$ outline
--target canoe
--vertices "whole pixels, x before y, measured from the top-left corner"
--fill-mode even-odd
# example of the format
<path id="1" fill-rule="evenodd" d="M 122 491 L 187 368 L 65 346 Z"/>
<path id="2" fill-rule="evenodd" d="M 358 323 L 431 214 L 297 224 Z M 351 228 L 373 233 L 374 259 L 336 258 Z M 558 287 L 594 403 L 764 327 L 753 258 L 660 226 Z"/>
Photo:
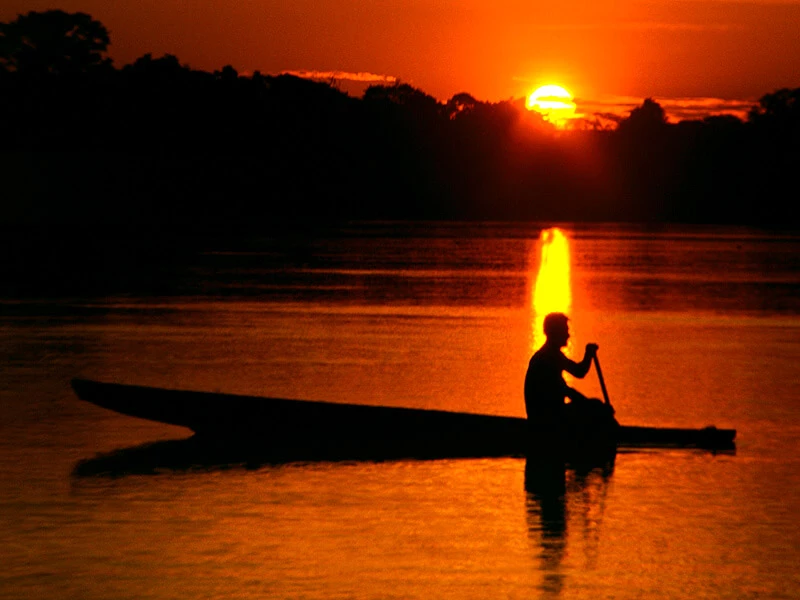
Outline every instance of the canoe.
<path id="1" fill-rule="evenodd" d="M 176 390 L 74 379 L 71 385 L 79 398 L 104 408 L 126 415 L 187 428 L 206 439 L 212 438 L 258 445 L 262 450 L 289 456 L 316 457 L 400 457 L 512 456 L 525 454 L 531 446 L 528 425 L 524 418 L 432 410 L 259 397 L 206 392 Z M 711 427 L 697 429 L 615 426 L 613 434 L 615 447 L 698 448 L 713 450 L 733 450 L 736 430 Z"/>

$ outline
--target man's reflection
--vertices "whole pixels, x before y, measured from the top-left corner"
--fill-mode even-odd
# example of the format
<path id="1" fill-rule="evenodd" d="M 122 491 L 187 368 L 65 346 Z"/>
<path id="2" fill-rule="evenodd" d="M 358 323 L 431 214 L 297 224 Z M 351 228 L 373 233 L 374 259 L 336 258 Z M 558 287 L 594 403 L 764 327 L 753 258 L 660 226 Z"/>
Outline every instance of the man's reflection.
<path id="1" fill-rule="evenodd" d="M 530 456 L 526 462 L 525 475 L 526 505 L 529 537 L 539 548 L 539 568 L 543 574 L 542 592 L 551 597 L 559 596 L 564 588 L 566 575 L 561 568 L 566 555 L 568 523 L 570 516 L 580 524 L 583 534 L 586 563 L 586 568 L 593 568 L 596 562 L 599 539 L 599 527 L 603 512 L 608 483 L 613 472 L 615 456 L 611 455 L 593 462 L 569 463 L 554 457 Z"/>

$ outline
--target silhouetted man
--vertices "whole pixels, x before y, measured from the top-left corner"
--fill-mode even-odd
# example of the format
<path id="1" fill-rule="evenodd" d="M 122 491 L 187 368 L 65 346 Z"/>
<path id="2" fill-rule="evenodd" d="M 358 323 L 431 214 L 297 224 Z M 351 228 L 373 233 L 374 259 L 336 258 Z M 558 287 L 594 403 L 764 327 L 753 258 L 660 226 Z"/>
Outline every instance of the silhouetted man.
<path id="1" fill-rule="evenodd" d="M 568 358 L 562 351 L 570 337 L 568 319 L 563 313 L 549 313 L 544 320 L 544 332 L 547 338 L 545 343 L 531 358 L 526 375 L 524 390 L 527 418 L 531 428 L 543 432 L 558 435 L 560 429 L 564 426 L 566 417 L 565 398 L 569 398 L 573 404 L 570 412 L 585 411 L 589 418 L 604 413 L 613 414 L 611 409 L 598 400 L 591 400 L 566 384 L 562 374 L 565 371 L 577 378 L 583 378 L 588 372 L 598 349 L 597 344 L 587 343 L 583 360 L 578 363 Z"/>

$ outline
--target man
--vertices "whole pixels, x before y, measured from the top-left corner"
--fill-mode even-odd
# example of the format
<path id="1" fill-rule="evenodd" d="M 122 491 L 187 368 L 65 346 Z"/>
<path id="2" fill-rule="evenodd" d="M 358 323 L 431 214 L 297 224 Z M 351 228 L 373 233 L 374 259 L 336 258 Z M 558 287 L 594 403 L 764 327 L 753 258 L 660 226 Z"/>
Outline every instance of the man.
<path id="1" fill-rule="evenodd" d="M 570 336 L 567 316 L 562 313 L 549 313 L 544 320 L 544 332 L 547 339 L 543 345 L 530 360 L 525 380 L 524 393 L 528 422 L 533 429 L 558 435 L 558 430 L 564 426 L 566 418 L 565 398 L 569 398 L 573 405 L 570 411 L 573 416 L 579 412 L 583 418 L 594 419 L 603 415 L 613 415 L 613 409 L 604 405 L 598 400 L 591 400 L 565 383 L 562 373 L 565 371 L 578 378 L 586 377 L 598 349 L 597 344 L 591 343 L 586 345 L 585 353 L 581 362 L 576 362 L 565 356 L 562 350 L 567 344 Z"/>

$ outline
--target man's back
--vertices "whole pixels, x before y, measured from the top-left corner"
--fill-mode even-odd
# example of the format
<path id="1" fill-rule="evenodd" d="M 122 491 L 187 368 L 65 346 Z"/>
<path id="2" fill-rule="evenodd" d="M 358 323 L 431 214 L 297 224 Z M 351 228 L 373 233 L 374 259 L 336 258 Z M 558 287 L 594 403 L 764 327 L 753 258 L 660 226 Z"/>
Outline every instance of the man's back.
<path id="1" fill-rule="evenodd" d="M 562 375 L 567 359 L 557 345 L 545 343 L 531 358 L 526 375 L 524 391 L 527 416 L 529 420 L 545 423 L 559 422 L 563 413 L 564 401 L 567 387 Z"/>

